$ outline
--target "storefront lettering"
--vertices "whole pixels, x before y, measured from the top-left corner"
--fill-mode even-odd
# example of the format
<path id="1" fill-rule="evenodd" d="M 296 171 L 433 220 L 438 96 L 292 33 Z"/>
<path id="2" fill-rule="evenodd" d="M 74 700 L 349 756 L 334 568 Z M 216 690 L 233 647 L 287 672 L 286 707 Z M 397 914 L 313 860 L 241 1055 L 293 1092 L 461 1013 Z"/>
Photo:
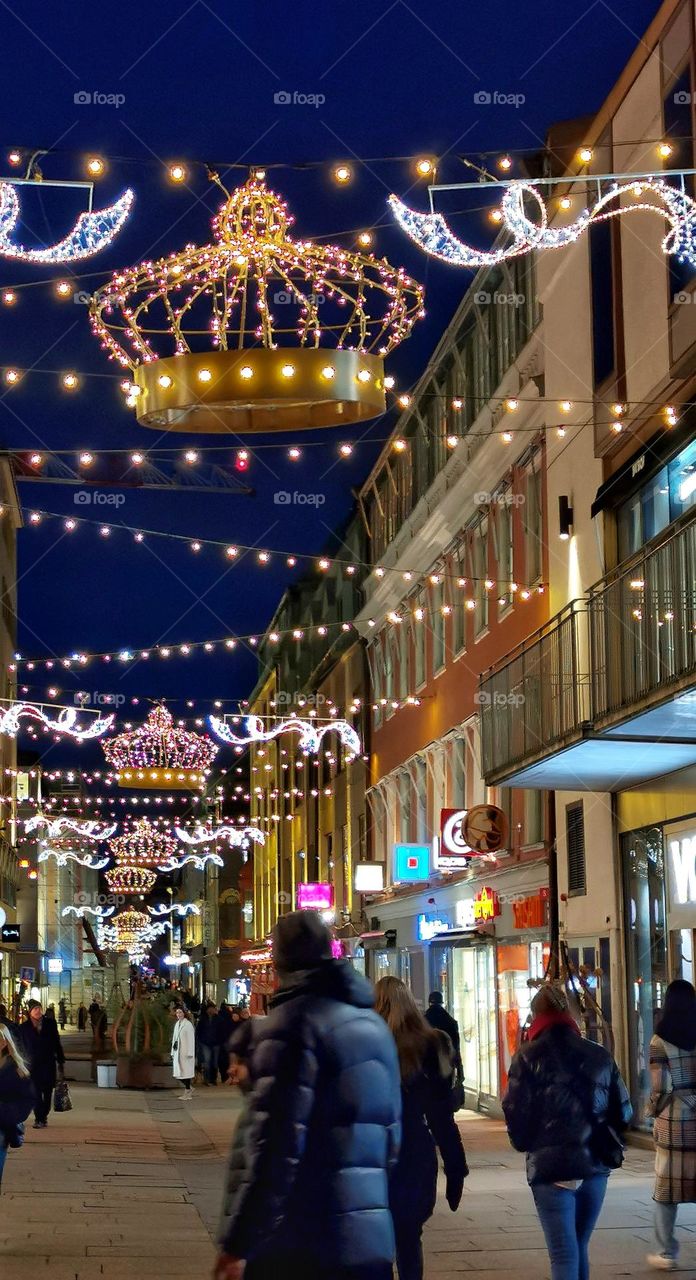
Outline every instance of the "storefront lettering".
<path id="1" fill-rule="evenodd" d="M 474 929 L 476 924 L 476 920 L 474 904 L 474 898 L 458 900 L 455 905 L 455 918 L 458 927 L 462 929 Z"/>
<path id="2" fill-rule="evenodd" d="M 526 897 L 512 903 L 513 916 L 515 928 L 521 929 L 542 928 L 546 923 L 546 906 L 540 894 Z"/>
<path id="3" fill-rule="evenodd" d="M 477 922 L 483 922 L 492 920 L 501 914 L 501 909 L 498 895 L 494 890 L 484 886 L 474 898 L 474 917 Z"/>
<path id="4" fill-rule="evenodd" d="M 450 922 L 437 918 L 428 917 L 424 914 L 420 914 L 417 919 L 417 935 L 419 940 L 426 942 L 431 940 L 440 934 L 445 933 L 451 930 L 452 926 Z"/>
<path id="5" fill-rule="evenodd" d="M 670 841 L 670 849 L 672 860 L 677 904 L 683 904 L 696 902 L 696 835 Z"/>

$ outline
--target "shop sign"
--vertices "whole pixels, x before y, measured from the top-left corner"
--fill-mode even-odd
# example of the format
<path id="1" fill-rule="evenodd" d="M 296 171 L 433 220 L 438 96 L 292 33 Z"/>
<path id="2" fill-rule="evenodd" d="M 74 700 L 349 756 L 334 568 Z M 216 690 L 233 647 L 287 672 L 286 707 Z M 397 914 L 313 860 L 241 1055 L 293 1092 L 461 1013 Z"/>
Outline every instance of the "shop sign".
<path id="1" fill-rule="evenodd" d="M 546 921 L 546 904 L 540 893 L 520 899 L 512 903 L 514 927 L 520 929 L 544 928 Z"/>
<path id="2" fill-rule="evenodd" d="M 427 844 L 400 843 L 393 846 L 393 883 L 408 882 L 421 882 L 428 879 L 430 872 L 430 864 L 431 846 Z"/>
<path id="3" fill-rule="evenodd" d="M 334 894 L 333 885 L 325 882 L 315 883 L 310 882 L 296 884 L 296 906 L 298 910 L 315 910 L 319 911 L 330 910 L 333 905 Z"/>
<path id="4" fill-rule="evenodd" d="M 478 805 L 471 808 L 466 815 L 463 828 L 463 838 L 471 849 L 478 854 L 496 860 L 494 855 L 504 850 L 508 843 L 508 819 L 504 811 L 497 806 L 485 805 Z"/>
<path id="5" fill-rule="evenodd" d="M 61 974 L 63 970 L 63 962 L 61 958 L 49 957 L 47 961 L 47 969 L 49 974 Z"/>
<path id="6" fill-rule="evenodd" d="M 385 872 L 384 863 L 379 862 L 357 863 L 354 872 L 354 886 L 357 893 L 381 892 L 384 888 Z"/>
<path id="7" fill-rule="evenodd" d="M 450 921 L 441 918 L 423 914 L 419 914 L 417 918 L 417 936 L 420 941 L 427 942 L 441 934 L 451 931 L 453 927 Z"/>
<path id="8" fill-rule="evenodd" d="M 3 924 L 1 932 L 1 938 L 2 942 L 19 942 L 21 935 L 21 926 L 18 924 Z"/>
<path id="9" fill-rule="evenodd" d="M 457 927 L 461 929 L 474 929 L 476 926 L 475 905 L 474 898 L 459 900 L 455 903 L 455 916 Z"/>
<path id="10" fill-rule="evenodd" d="M 474 852 L 467 843 L 463 834 L 467 811 L 460 809 L 447 808 L 441 810 L 440 823 L 441 833 L 438 863 L 439 869 L 453 871 L 467 868 Z"/>
<path id="11" fill-rule="evenodd" d="M 476 923 L 482 923 L 490 921 L 501 915 L 501 910 L 499 897 L 496 891 L 484 885 L 481 890 L 476 895 L 474 899 L 474 915 Z"/>

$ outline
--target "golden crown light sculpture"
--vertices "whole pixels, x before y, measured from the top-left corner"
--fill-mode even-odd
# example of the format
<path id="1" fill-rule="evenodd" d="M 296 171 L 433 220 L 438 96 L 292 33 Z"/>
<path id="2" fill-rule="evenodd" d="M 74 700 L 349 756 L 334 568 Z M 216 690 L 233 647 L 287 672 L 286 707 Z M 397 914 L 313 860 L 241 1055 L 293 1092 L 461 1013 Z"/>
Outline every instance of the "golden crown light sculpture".
<path id="1" fill-rule="evenodd" d="M 178 852 L 178 844 L 175 838 L 145 818 L 140 818 L 134 824 L 132 829 L 110 841 L 109 849 L 115 860 L 115 866 L 104 875 L 111 892 L 127 895 L 143 894 L 149 892 L 156 883 L 157 871 L 170 870 Z"/>
<path id="2" fill-rule="evenodd" d="M 229 196 L 213 221 L 213 242 L 203 247 L 188 246 L 169 257 L 122 270 L 94 295 L 91 306 L 92 327 L 112 357 L 132 373 L 133 383 L 126 383 L 127 400 L 144 426 L 199 432 L 270 432 L 353 424 L 369 419 L 385 411 L 384 357 L 408 335 L 423 310 L 423 289 L 402 270 L 375 256 L 290 238 L 292 220 L 283 201 L 254 176 Z"/>
<path id="3" fill-rule="evenodd" d="M 218 746 L 207 736 L 195 734 L 174 724 L 172 715 L 165 706 L 157 706 L 150 713 L 143 726 L 102 742 L 104 754 L 115 772 L 118 784 L 124 788 L 147 789 L 186 790 L 198 788 L 204 782 L 207 770 L 218 751 Z"/>

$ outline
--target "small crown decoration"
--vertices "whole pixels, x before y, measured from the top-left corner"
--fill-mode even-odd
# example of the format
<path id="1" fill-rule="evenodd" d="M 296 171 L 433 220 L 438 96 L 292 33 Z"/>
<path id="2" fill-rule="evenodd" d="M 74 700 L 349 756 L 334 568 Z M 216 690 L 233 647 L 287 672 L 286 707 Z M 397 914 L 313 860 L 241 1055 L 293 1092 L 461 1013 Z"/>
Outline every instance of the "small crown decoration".
<path id="1" fill-rule="evenodd" d="M 199 787 L 218 750 L 217 745 L 207 736 L 195 734 L 174 724 L 172 715 L 166 707 L 159 705 L 151 711 L 144 725 L 107 740 L 102 744 L 107 760 L 116 772 L 116 779 L 122 787 L 142 789 L 173 789 L 184 790 Z"/>
<path id="2" fill-rule="evenodd" d="M 127 400 L 143 426 L 207 432 L 283 431 L 361 422 L 385 411 L 384 357 L 407 337 L 423 311 L 423 288 L 402 270 L 373 255 L 290 237 L 291 219 L 286 204 L 255 175 L 230 195 L 213 221 L 213 242 L 203 247 L 189 245 L 179 252 L 123 270 L 94 294 L 91 306 L 92 327 L 111 357 L 131 372 L 134 382 L 125 384 Z"/>
<path id="3" fill-rule="evenodd" d="M 127 952 L 132 962 L 139 962 L 145 959 L 150 945 L 165 930 L 165 925 L 160 922 L 153 923 L 150 917 L 143 912 L 127 909 L 115 916 L 108 925 L 100 925 L 98 938 L 105 949 L 116 952 Z"/>
<path id="4" fill-rule="evenodd" d="M 132 894 L 148 893 L 156 883 L 157 871 L 171 870 L 179 847 L 176 839 L 145 818 L 140 818 L 134 824 L 133 828 L 111 841 L 109 847 L 116 864 L 105 876 L 110 890 L 115 893 Z"/>

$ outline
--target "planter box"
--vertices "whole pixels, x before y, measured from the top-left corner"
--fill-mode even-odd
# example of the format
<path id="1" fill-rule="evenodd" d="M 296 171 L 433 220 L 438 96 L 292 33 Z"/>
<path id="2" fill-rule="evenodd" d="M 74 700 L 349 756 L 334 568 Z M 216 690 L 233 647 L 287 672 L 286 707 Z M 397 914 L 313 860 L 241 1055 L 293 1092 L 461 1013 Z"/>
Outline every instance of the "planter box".
<path id="1" fill-rule="evenodd" d="M 117 1070 L 118 1064 L 114 1061 L 97 1062 L 97 1084 L 99 1088 L 117 1088 Z"/>

